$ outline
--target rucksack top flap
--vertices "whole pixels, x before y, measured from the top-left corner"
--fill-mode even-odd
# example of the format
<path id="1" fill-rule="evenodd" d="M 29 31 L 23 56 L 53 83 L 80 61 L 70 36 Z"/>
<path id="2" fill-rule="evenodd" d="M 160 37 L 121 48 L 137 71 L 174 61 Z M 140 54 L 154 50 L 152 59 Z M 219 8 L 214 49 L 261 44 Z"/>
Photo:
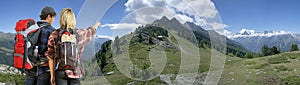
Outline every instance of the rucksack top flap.
<path id="1" fill-rule="evenodd" d="M 59 34 L 58 35 L 58 39 L 59 41 L 57 42 L 66 42 L 77 43 L 78 41 L 77 40 L 79 36 L 75 29 L 68 30 L 64 29 L 59 29 L 57 30 Z"/>
<path id="2" fill-rule="evenodd" d="M 33 19 L 23 19 L 25 20 L 20 20 L 16 23 L 16 27 L 15 28 L 16 32 L 27 30 L 27 28 L 30 28 L 28 27 L 32 25 L 36 23 L 35 22 Z"/>

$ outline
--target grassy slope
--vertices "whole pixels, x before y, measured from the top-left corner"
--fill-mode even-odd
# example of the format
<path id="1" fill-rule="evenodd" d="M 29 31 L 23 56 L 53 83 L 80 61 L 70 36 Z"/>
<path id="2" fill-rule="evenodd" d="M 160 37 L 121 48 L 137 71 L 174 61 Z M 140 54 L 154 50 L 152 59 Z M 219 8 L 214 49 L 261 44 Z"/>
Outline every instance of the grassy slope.
<path id="1" fill-rule="evenodd" d="M 140 69 L 142 69 L 145 64 L 150 65 L 150 61 L 148 55 L 150 51 L 150 49 L 152 49 L 155 47 L 162 47 L 158 45 L 150 45 L 142 43 L 138 43 L 134 45 L 131 45 L 130 47 L 130 51 L 129 49 L 130 57 L 130 58 L 134 65 L 135 65 Z M 104 70 L 104 74 L 108 73 L 106 72 L 114 71 L 114 74 L 110 75 L 105 75 L 105 77 L 107 81 L 114 85 L 125 84 L 132 82 L 134 82 L 134 84 L 148 84 L 152 85 L 163 84 L 158 77 L 152 80 L 144 82 L 145 81 L 139 81 L 133 80 L 128 78 L 120 72 L 118 70 L 115 64 L 108 64 Z M 177 74 L 179 71 L 181 59 L 181 54 L 180 50 L 165 48 L 165 52 L 167 57 L 167 62 L 165 67 L 161 74 Z M 211 50 L 210 49 L 206 49 L 200 48 L 199 50 L 199 54 L 201 54 L 200 61 L 200 65 L 198 71 L 200 73 L 208 71 L 210 62 L 210 54 Z M 168 38 L 168 41 L 177 45 L 178 45 L 178 41 L 177 43 L 175 39 L 172 35 L 173 38 Z M 120 37 L 120 41 L 129 40 L 129 36 L 131 35 L 126 36 L 121 38 Z M 177 38 L 179 39 L 185 42 L 182 43 L 188 43 L 186 39 L 185 41 L 183 38 Z M 112 58 L 111 58 L 107 61 L 110 63 L 114 62 Z M 184 49 L 190 52 L 191 49 Z M 185 47 L 189 47 L 192 45 L 188 44 L 186 45 L 190 45 Z M 124 50 L 123 46 L 121 46 L 121 49 Z M 95 82 L 101 82 L 99 81 L 92 81 Z M 103 82 L 105 79 L 102 79 Z M 120 55 L 122 55 L 123 51 Z M 86 84 L 89 82 L 85 82 Z M 175 79 L 175 75 L 174 78 L 172 79 Z M 119 56 L 114 56 L 117 57 Z M 194 68 L 189 68 L 192 69 Z M 94 77 L 89 77 L 92 78 Z"/>
<path id="2" fill-rule="evenodd" d="M 299 85 L 299 82 L 296 82 L 300 75 L 300 71 L 299 67 L 300 67 L 299 59 L 300 52 L 285 52 L 287 53 L 283 53 L 271 56 L 264 57 L 251 59 L 243 59 L 235 57 L 228 57 L 226 63 L 223 74 L 222 75 L 221 81 L 218 83 L 221 85 L 241 85 L 245 84 L 250 85 L 270 85 L 289 84 L 296 83 Z M 288 83 L 285 80 L 285 79 L 294 76 L 294 82 L 292 79 L 286 79 L 292 82 Z"/>
<path id="3" fill-rule="evenodd" d="M 298 56 L 300 55 L 300 52 L 285 52 L 287 53 L 283 53 L 276 55 L 264 57 L 251 59 L 245 59 L 234 57 L 227 57 L 227 58 L 223 74 L 219 84 L 224 85 L 239 85 L 243 84 L 252 85 L 277 85 L 287 83 L 285 80 L 286 78 L 296 76 L 300 76 L 300 68 L 299 70 L 300 65 Z M 144 82 L 132 80 L 126 77 L 121 73 L 117 71 L 115 74 L 111 75 L 107 75 L 105 76 L 108 81 L 112 84 L 126 84 L 131 82 L 135 82 L 135 84 L 162 84 L 162 82 L 158 79 L 160 78 L 154 78 L 156 79 L 150 81 Z M 173 50 L 174 51 L 167 51 L 168 62 L 162 74 L 174 74 L 178 73 L 178 66 L 181 64 L 177 62 L 180 61 L 179 53 Z M 204 54 L 206 56 L 201 57 L 201 62 L 200 66 L 199 73 L 203 72 L 208 71 L 209 67 L 210 59 L 210 49 L 200 49 L 200 53 Z M 147 62 L 148 59 L 144 57 L 136 56 L 131 56 L 131 60 L 133 61 L 135 65 L 143 65 L 140 59 Z M 137 45 L 142 49 L 136 50 L 132 54 L 137 54 L 142 52 L 145 53 L 148 47 L 146 45 Z M 284 57 L 288 59 L 286 61 L 280 57 Z M 292 81 L 289 83 L 297 82 L 290 79 L 288 80 Z M 170 64 L 174 64 L 174 66 L 169 66 Z M 279 63 L 277 64 L 272 64 L 274 63 Z M 136 60 L 133 59 L 136 58 Z"/>

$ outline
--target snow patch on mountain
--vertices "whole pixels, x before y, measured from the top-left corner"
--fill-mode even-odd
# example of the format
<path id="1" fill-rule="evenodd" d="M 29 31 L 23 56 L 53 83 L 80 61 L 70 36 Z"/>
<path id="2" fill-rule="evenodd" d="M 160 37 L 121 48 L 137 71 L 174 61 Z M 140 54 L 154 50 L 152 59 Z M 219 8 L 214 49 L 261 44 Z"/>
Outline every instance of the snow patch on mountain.
<path id="1" fill-rule="evenodd" d="M 282 31 L 274 31 L 270 30 L 272 31 L 257 32 L 254 30 L 247 29 L 244 29 L 240 30 L 240 32 L 233 35 L 234 34 L 229 35 L 231 34 L 227 34 L 227 37 L 231 39 L 243 37 L 268 37 L 280 35 L 285 35 L 289 34 L 293 36 L 295 36 L 294 33 L 290 32 Z"/>

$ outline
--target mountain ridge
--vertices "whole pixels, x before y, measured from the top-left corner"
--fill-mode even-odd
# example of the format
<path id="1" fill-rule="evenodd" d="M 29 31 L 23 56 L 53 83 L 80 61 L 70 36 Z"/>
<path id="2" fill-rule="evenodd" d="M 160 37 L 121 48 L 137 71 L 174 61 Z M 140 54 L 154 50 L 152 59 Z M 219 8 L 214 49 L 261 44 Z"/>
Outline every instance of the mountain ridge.
<path id="1" fill-rule="evenodd" d="M 295 36 L 296 34 L 297 33 L 288 32 L 280 30 L 282 31 L 276 31 L 270 30 L 268 31 L 258 32 L 254 30 L 248 29 L 241 29 L 240 32 L 239 32 L 235 34 L 231 34 L 226 36 L 231 39 L 242 37 L 268 37 L 280 35 L 291 35 Z"/>
<path id="2" fill-rule="evenodd" d="M 244 47 L 248 50 L 254 52 L 259 53 L 263 45 L 266 45 L 270 47 L 275 46 L 277 47 L 283 52 L 289 51 L 292 44 L 297 44 L 299 48 L 300 42 L 300 35 L 295 33 L 283 31 L 272 31 L 257 32 L 253 30 L 243 29 L 240 32 L 232 36 L 228 36 L 229 38 L 230 39 L 238 42 Z"/>

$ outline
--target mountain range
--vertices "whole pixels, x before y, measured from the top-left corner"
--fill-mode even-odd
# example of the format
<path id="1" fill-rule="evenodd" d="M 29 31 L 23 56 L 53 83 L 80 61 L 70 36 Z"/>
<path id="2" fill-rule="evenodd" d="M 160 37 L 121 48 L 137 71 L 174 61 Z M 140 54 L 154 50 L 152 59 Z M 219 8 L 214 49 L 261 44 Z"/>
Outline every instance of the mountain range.
<path id="1" fill-rule="evenodd" d="M 254 37 L 258 36 L 263 37 L 268 37 L 282 35 L 286 35 L 288 34 L 295 35 L 295 33 L 283 31 L 274 31 L 272 30 L 260 32 L 256 32 L 255 30 L 245 29 L 241 29 L 240 32 L 239 32 L 234 35 L 227 35 L 228 38 L 232 38 L 245 37 Z"/>
<path id="2" fill-rule="evenodd" d="M 175 18 L 169 19 L 165 16 L 153 22 L 152 25 L 158 26 L 161 27 L 165 27 L 165 28 L 177 31 L 179 36 L 183 37 L 191 41 L 192 42 L 197 42 L 199 47 L 208 46 L 205 44 L 209 44 L 209 48 L 212 42 L 214 43 L 215 42 L 220 45 L 221 44 L 223 44 L 223 43 L 217 43 L 220 42 L 227 42 L 225 43 L 227 46 L 227 53 L 238 54 L 242 54 L 238 56 L 241 57 L 243 57 L 247 51 L 240 43 L 230 39 L 225 36 L 220 34 L 217 32 L 213 30 L 207 30 L 196 24 L 192 22 L 186 22 L 183 24 L 182 24 Z M 194 41 L 191 36 L 196 36 L 194 37 L 198 40 L 196 41 Z M 213 48 L 215 47 L 215 49 L 220 49 L 219 46 L 212 46 Z M 190 30 L 194 33 L 191 33 L 187 30 Z M 214 40 L 211 40 L 212 39 Z"/>
<path id="3" fill-rule="evenodd" d="M 266 45 L 270 47 L 275 46 L 279 48 L 280 50 L 284 52 L 289 51 L 292 44 L 297 44 L 299 48 L 300 42 L 300 35 L 295 33 L 283 31 L 272 31 L 257 32 L 253 30 L 246 29 L 242 29 L 240 32 L 233 35 L 228 35 L 226 36 L 230 39 L 238 42 L 246 49 L 253 52 L 259 53 L 263 45 Z"/>

